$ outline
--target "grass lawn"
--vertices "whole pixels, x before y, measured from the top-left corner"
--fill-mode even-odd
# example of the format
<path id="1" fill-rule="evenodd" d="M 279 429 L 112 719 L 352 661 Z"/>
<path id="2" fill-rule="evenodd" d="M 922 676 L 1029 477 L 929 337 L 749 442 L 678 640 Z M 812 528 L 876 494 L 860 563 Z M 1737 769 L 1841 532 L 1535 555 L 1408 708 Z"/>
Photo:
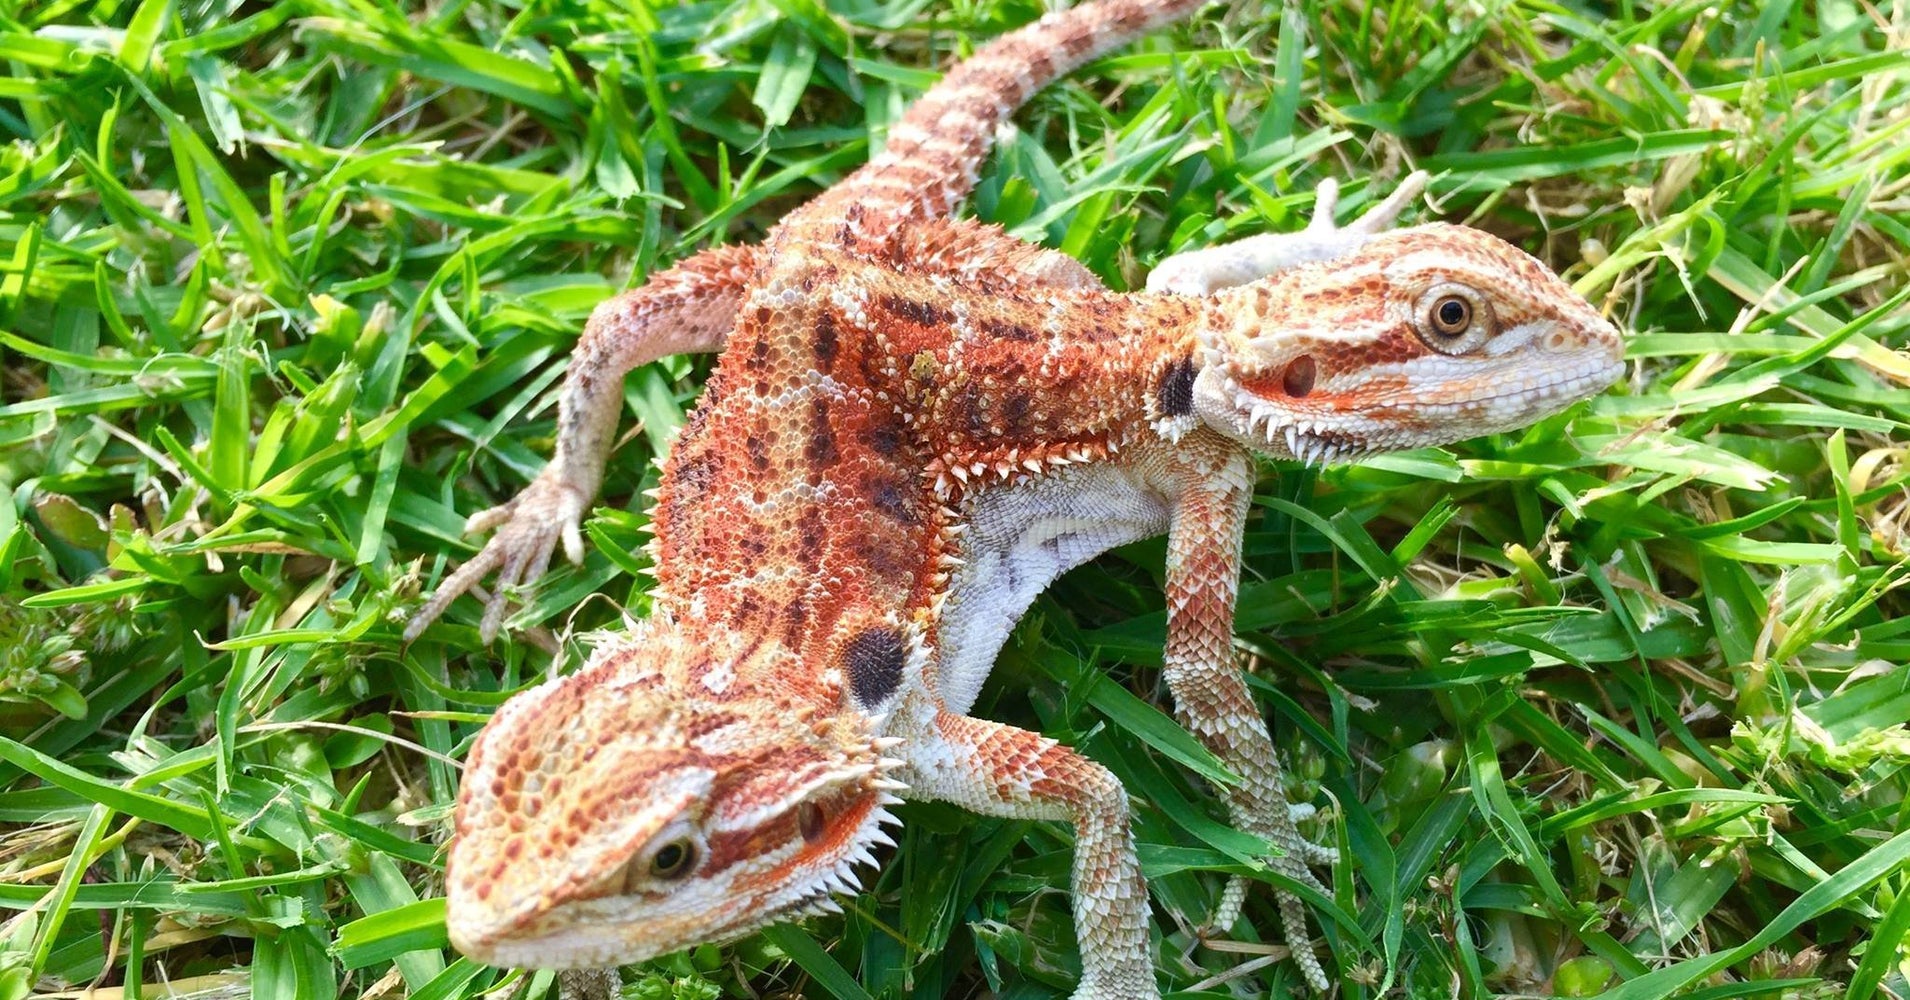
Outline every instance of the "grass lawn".
<path id="1" fill-rule="evenodd" d="M 469 997 L 519 986 L 524 974 L 473 966 L 445 946 L 439 872 L 461 756 L 507 693 L 575 663 L 585 633 L 646 610 L 640 554 L 653 459 L 696 400 L 710 359 L 669 358 L 628 379 L 629 426 L 588 529 L 592 555 L 528 592 L 510 638 L 485 649 L 468 599 L 409 650 L 398 633 L 421 593 L 474 550 L 461 521 L 517 491 L 548 455 L 565 356 L 592 304 L 702 246 L 756 240 L 780 215 L 867 158 L 886 125 L 957 55 L 1040 12 L 1027 0 L 696 3 L 456 0 L 413 11 L 371 1 L 12 0 L 0 6 L 0 699 L 0 1000 L 98 983 L 96 996 Z M 1267 462 L 1250 531 L 1237 638 L 1302 797 L 1329 806 L 1308 829 L 1347 857 L 1314 915 L 1344 996 L 1899 997 L 1910 995 L 1910 563 L 1910 9 L 1904 2 L 1618 3 L 1608 20 L 1574 4 L 1363 5 L 1324 0 L 1291 8 L 1241 2 L 1101 60 L 1035 99 L 988 167 L 971 211 L 1078 257 L 1115 287 L 1134 287 L 1162 255 L 1303 223 L 1319 179 L 1344 180 L 1349 216 L 1415 166 L 1439 178 L 1408 221 L 1439 217 L 1499 233 L 1549 261 L 1629 331 L 1629 378 L 1602 396 L 1526 432 L 1320 471 Z M 900 844 L 845 913 L 653 963 L 631 996 L 1061 997 L 1074 981 L 1066 829 L 910 803 Z M 1081 745 L 1126 781 L 1154 894 L 1163 986 L 1216 997 L 1305 994 L 1279 950 L 1247 940 L 1200 948 L 1191 934 L 1242 857 L 1213 792 L 1162 750 L 1181 746 L 1159 687 L 1162 543 L 1126 547 L 1063 578 L 1017 628 L 977 711 Z M 1279 926 L 1263 887 L 1237 935 Z"/>

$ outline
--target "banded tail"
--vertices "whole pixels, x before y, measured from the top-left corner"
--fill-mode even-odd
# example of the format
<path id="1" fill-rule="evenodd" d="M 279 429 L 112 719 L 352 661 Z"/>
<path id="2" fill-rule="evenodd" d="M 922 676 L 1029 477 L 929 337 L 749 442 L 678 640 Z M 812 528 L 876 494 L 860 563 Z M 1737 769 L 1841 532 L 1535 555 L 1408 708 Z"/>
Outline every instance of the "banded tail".
<path id="1" fill-rule="evenodd" d="M 861 237 L 877 237 L 906 222 L 947 217 L 976 184 L 981 163 L 992 146 L 999 127 L 1036 92 L 1086 62 L 1173 21 L 1187 17 L 1213 0 L 1092 0 L 999 37 L 956 66 L 909 109 L 891 131 L 885 148 L 864 166 L 783 220 L 784 231 L 854 222 Z"/>

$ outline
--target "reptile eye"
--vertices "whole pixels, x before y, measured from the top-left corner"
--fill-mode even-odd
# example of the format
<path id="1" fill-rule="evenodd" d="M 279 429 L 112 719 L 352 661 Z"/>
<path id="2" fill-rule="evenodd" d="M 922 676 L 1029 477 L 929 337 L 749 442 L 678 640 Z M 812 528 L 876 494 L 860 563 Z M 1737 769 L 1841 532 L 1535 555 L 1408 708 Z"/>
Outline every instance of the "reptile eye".
<path id="1" fill-rule="evenodd" d="M 1489 302 L 1476 290 L 1455 282 L 1442 282 L 1426 292 L 1417 300 L 1412 323 L 1420 340 L 1435 351 L 1449 355 L 1468 354 L 1486 343 L 1494 334 L 1494 317 Z"/>
<path id="2" fill-rule="evenodd" d="M 1472 310 L 1470 304 L 1465 300 L 1457 296 L 1446 296 L 1435 303 L 1430 316 L 1432 329 L 1437 333 L 1446 336 L 1457 336 L 1463 334 L 1471 322 Z"/>
<path id="3" fill-rule="evenodd" d="M 652 878 L 667 881 L 679 879 L 687 875 L 694 868 L 697 857 L 697 848 L 695 842 L 687 837 L 666 842 L 651 855 L 649 873 Z"/>

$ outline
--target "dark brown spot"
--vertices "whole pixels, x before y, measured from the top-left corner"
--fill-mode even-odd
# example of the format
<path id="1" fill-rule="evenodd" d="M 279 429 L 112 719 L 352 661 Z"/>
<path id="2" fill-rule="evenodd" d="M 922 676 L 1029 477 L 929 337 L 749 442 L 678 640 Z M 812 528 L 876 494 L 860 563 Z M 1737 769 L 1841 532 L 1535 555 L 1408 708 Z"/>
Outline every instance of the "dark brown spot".
<path id="1" fill-rule="evenodd" d="M 954 413 L 958 413 L 970 438 L 980 438 L 987 435 L 988 423 L 988 399 L 980 387 L 972 383 L 965 383 L 956 393 L 955 397 L 951 402 L 951 408 Z"/>
<path id="2" fill-rule="evenodd" d="M 815 470 L 832 465 L 836 462 L 839 454 L 833 430 L 829 420 L 828 403 L 819 399 L 812 402 L 812 422 L 810 436 L 804 450 L 804 456 L 811 469 Z"/>
<path id="3" fill-rule="evenodd" d="M 1312 392 L 1316 381 L 1317 367 L 1311 355 L 1301 355 L 1288 364 L 1283 374 L 1282 385 L 1285 392 L 1290 398 L 1302 398 Z"/>
<path id="4" fill-rule="evenodd" d="M 900 631 L 891 627 L 879 626 L 865 630 L 850 640 L 841 655 L 842 667 L 848 678 L 852 695 L 862 708 L 871 709 L 884 703 L 899 686 L 906 657 L 904 640 Z"/>
<path id="5" fill-rule="evenodd" d="M 1163 415 L 1171 417 L 1185 416 L 1192 412 L 1195 371 L 1191 357 L 1182 357 L 1169 364 L 1163 373 L 1158 384 L 1156 397 L 1158 409 Z"/>
<path id="6" fill-rule="evenodd" d="M 672 498 L 681 501 L 693 501 L 705 494 L 713 482 L 721 457 L 712 451 L 690 455 L 675 467 L 670 492 Z"/>
<path id="7" fill-rule="evenodd" d="M 948 325 L 953 320 L 953 314 L 948 310 L 933 304 L 899 296 L 890 295 L 883 298 L 881 305 L 885 311 L 921 326 L 928 327 L 939 327 Z"/>
<path id="8" fill-rule="evenodd" d="M 770 463 L 765 443 L 757 436 L 752 434 L 745 437 L 745 448 L 753 466 L 759 472 L 767 470 Z"/>
<path id="9" fill-rule="evenodd" d="M 896 455 L 901 449 L 904 440 L 900 429 L 891 424 L 885 423 L 872 429 L 868 437 L 869 446 L 878 454 L 886 457 Z"/>
<path id="10" fill-rule="evenodd" d="M 808 577 L 813 577 L 819 569 L 827 537 L 826 527 L 820 508 L 811 505 L 804 508 L 798 518 L 797 526 L 798 538 L 798 564 Z"/>
<path id="11" fill-rule="evenodd" d="M 871 492 L 871 498 L 877 510 L 892 519 L 905 525 L 915 525 L 918 521 L 917 511 L 910 502 L 907 491 L 901 486 L 893 482 L 881 482 L 875 484 Z"/>
<path id="12" fill-rule="evenodd" d="M 871 532 L 852 545 L 851 551 L 855 559 L 867 568 L 872 579 L 898 581 L 916 579 L 922 554 L 912 538 L 897 539 L 894 532 Z"/>
<path id="13" fill-rule="evenodd" d="M 785 647 L 792 650 L 800 650 L 803 639 L 809 629 L 810 608 L 807 599 L 799 597 L 790 601 L 783 609 L 782 622 L 782 639 Z"/>
<path id="14" fill-rule="evenodd" d="M 1005 428 L 1011 432 L 1025 430 L 1034 407 L 1031 396 L 1027 392 L 1011 391 L 1003 398 L 1001 406 L 1001 415 Z"/>
<path id="15" fill-rule="evenodd" d="M 817 371 L 828 375 L 832 370 L 839 351 L 839 332 L 835 314 L 828 309 L 821 310 L 816 318 L 814 336 L 814 350 Z"/>
<path id="16" fill-rule="evenodd" d="M 1035 332 L 1022 324 L 994 317 L 989 317 L 980 321 L 979 325 L 982 331 L 994 338 L 1024 342 L 1032 342 L 1040 338 Z"/>

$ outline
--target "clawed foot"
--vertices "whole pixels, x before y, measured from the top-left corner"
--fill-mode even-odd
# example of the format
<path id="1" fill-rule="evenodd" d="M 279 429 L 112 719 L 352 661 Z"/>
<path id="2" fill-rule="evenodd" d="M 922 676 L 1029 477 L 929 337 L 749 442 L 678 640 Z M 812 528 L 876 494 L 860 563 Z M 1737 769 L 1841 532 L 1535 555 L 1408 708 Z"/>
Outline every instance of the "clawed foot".
<path id="1" fill-rule="evenodd" d="M 497 635 L 504 616 L 508 594 L 515 586 L 532 584 L 543 576 L 561 539 L 567 559 L 576 564 L 584 558 L 580 522 L 588 498 L 549 466 L 528 487 L 506 503 L 470 516 L 464 529 L 467 534 L 498 528 L 495 534 L 480 552 L 444 580 L 430 598 L 408 621 L 403 637 L 406 642 L 413 641 L 457 598 L 495 568 L 499 572 L 480 623 L 480 636 L 487 644 Z"/>
<path id="2" fill-rule="evenodd" d="M 1349 253 L 1393 226 L 1403 209 L 1423 193 L 1431 175 L 1417 170 L 1401 181 L 1391 194 L 1343 228 L 1334 223 L 1340 188 L 1332 179 L 1323 180 L 1316 188 L 1316 202 L 1307 228 L 1298 232 L 1255 236 L 1219 246 L 1183 252 L 1163 259 L 1148 276 L 1146 290 L 1199 296 L 1248 283 L 1303 263 L 1327 260 Z"/>
<path id="3" fill-rule="evenodd" d="M 1334 223 L 1339 193 L 1338 183 L 1330 178 L 1322 180 L 1316 187 L 1316 199 L 1313 213 L 1305 233 L 1373 236 L 1391 228 L 1404 208 L 1423 193 L 1430 179 L 1430 173 L 1416 170 L 1400 181 L 1391 194 L 1343 228 Z"/>
<path id="4" fill-rule="evenodd" d="M 1290 807 L 1289 820 L 1277 829 L 1251 831 L 1282 849 L 1282 854 L 1264 859 L 1274 871 L 1327 895 L 1331 892 L 1312 871 L 1313 867 L 1329 867 L 1338 861 L 1338 850 L 1303 839 L 1292 822 L 1309 817 L 1315 812 L 1311 805 L 1297 804 Z M 1281 916 L 1282 936 L 1294 961 L 1311 987 L 1322 993 L 1329 989 L 1330 983 L 1311 945 L 1311 934 L 1305 903 L 1298 897 L 1275 887 L 1275 900 Z M 1218 939 L 1239 919 L 1250 882 L 1243 876 L 1232 876 L 1224 887 L 1219 902 L 1207 923 L 1196 930 L 1196 936 L 1203 941 Z"/>

